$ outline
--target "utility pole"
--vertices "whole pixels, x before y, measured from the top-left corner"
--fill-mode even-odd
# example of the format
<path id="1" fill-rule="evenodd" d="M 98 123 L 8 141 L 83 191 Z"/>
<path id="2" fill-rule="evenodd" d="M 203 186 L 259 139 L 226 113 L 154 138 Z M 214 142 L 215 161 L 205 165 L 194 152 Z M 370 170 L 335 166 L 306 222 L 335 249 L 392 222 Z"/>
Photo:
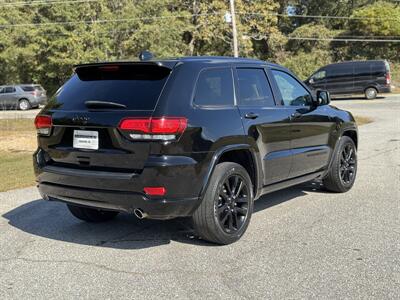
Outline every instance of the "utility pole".
<path id="1" fill-rule="evenodd" d="M 235 5 L 234 0 L 230 0 L 230 6 L 231 14 L 232 22 L 231 20 L 232 26 L 233 43 L 233 47 L 234 57 L 238 57 L 238 46 L 237 33 L 236 22 L 235 9 Z"/>

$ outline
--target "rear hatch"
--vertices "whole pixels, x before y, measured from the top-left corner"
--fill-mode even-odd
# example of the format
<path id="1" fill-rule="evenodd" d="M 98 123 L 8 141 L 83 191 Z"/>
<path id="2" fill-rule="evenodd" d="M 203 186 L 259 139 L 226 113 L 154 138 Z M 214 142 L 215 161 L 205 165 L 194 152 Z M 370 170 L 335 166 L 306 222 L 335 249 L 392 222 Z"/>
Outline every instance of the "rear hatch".
<path id="1" fill-rule="evenodd" d="M 121 121 L 127 118 L 150 118 L 171 72 L 170 68 L 152 63 L 121 63 L 119 64 L 98 64 L 77 66 L 74 75 L 57 92 L 50 100 L 41 114 L 51 116 L 52 127 L 49 136 L 40 136 L 40 147 L 45 150 L 46 164 L 64 168 L 73 168 L 109 172 L 125 172 L 130 173 L 142 170 L 149 154 L 150 148 L 150 143 L 142 140 L 132 141 L 118 128 Z"/>

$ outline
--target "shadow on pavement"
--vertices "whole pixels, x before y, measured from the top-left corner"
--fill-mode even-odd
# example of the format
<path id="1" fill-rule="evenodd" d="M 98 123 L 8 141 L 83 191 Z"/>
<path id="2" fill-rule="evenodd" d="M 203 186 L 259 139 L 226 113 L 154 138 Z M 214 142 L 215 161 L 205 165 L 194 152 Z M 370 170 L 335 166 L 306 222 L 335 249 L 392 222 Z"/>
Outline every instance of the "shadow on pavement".
<path id="1" fill-rule="evenodd" d="M 38 199 L 20 206 L 4 214 L 3 217 L 8 220 L 10 225 L 30 234 L 50 239 L 85 245 L 115 248 L 120 249 L 140 249 L 168 244 L 173 241 L 204 246 L 216 246 L 213 244 L 195 238 L 190 218 L 182 218 L 164 221 L 152 220 L 140 220 L 132 215 L 121 214 L 114 220 L 104 223 L 86 223 L 76 219 L 71 215 L 65 205 L 61 203 L 43 201 Z M 305 195 L 315 191 L 322 192 L 318 183 L 309 183 L 266 195 L 255 202 L 254 213 L 262 211 L 268 208 Z"/>
<path id="2" fill-rule="evenodd" d="M 347 97 L 332 97 L 332 101 L 336 101 L 351 100 L 363 100 L 372 101 L 380 99 L 384 99 L 387 97 L 383 96 L 378 96 L 374 99 L 370 100 L 368 100 L 363 96 L 351 96 Z"/>

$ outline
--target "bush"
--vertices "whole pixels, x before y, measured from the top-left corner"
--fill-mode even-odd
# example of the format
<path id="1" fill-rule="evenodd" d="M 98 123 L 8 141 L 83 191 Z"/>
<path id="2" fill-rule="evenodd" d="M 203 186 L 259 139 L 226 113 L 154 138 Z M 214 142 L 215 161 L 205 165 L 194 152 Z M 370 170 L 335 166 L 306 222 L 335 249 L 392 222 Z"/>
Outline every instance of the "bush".
<path id="1" fill-rule="evenodd" d="M 300 79 L 304 80 L 312 74 L 319 68 L 328 64 L 332 63 L 330 52 L 325 50 L 316 50 L 310 53 L 300 52 L 296 54 L 289 55 L 279 62 L 279 63 L 283 65 L 289 69 L 297 75 Z"/>

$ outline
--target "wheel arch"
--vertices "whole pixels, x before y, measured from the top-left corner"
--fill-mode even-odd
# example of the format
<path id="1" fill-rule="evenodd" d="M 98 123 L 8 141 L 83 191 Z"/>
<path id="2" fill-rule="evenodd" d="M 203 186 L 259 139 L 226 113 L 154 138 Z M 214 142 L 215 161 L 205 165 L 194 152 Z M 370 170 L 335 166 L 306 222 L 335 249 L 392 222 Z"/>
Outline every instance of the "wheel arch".
<path id="1" fill-rule="evenodd" d="M 262 172 L 261 163 L 257 157 L 256 152 L 257 151 L 247 144 L 237 144 L 225 146 L 221 148 L 215 152 L 212 158 L 211 163 L 202 187 L 200 194 L 200 198 L 201 200 L 210 182 L 210 179 L 217 164 L 223 162 L 234 162 L 239 164 L 243 166 L 249 174 L 253 184 L 253 189 L 254 195 L 257 195 L 258 190 L 262 187 Z"/>

